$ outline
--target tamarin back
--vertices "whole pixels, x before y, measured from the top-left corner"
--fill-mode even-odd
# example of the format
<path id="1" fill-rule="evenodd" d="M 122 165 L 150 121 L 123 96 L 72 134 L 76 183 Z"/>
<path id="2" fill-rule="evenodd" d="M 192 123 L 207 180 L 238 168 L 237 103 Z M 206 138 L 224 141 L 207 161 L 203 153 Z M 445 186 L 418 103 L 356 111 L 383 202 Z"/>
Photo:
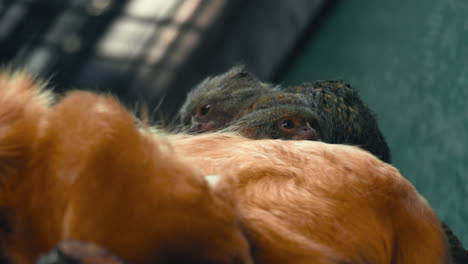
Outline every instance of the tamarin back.
<path id="1" fill-rule="evenodd" d="M 435 214 L 424 199 L 417 193 L 412 185 L 394 168 L 357 147 L 309 141 L 249 140 L 226 134 L 220 133 L 181 138 L 173 141 L 180 154 L 187 157 L 192 163 L 201 164 L 205 174 L 223 175 L 216 188 L 233 188 L 240 205 L 244 225 L 252 243 L 255 263 L 451 263 L 444 234 Z"/>

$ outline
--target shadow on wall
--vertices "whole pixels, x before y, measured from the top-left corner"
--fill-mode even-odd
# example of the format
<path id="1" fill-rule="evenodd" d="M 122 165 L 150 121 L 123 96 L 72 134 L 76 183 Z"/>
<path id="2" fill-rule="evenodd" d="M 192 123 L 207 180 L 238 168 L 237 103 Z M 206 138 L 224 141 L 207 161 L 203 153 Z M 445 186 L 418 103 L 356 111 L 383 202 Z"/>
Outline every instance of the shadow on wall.
<path id="1" fill-rule="evenodd" d="M 201 35 L 221 11 L 224 6 L 224 1 L 153 1 L 145 0 L 123 1 L 31 1 L 11 1 L 2 7 L 0 26 L 1 51 L 0 56 L 2 63 L 25 67 L 45 78 L 53 76 L 52 80 L 60 86 L 55 89 L 62 91 L 73 85 L 110 91 L 117 94 L 125 101 L 132 103 L 143 89 L 136 89 L 132 84 L 150 70 L 153 77 L 157 78 L 160 83 L 154 84 L 163 90 L 171 74 L 184 60 L 201 39 Z"/>
<path id="2" fill-rule="evenodd" d="M 235 1 L 203 0 L 184 1 L 180 0 L 72 0 L 68 1 L 52 0 L 19 0 L 0 2 L 0 62 L 28 68 L 44 78 L 50 78 L 57 92 L 62 92 L 72 87 L 109 91 L 115 94 L 131 108 L 138 102 L 143 102 L 153 109 L 166 97 L 159 111 L 171 116 L 184 99 L 187 91 L 196 83 L 208 75 L 219 73 L 238 63 L 246 63 L 249 70 L 266 80 L 270 79 L 308 24 L 321 8 L 325 0 L 300 0 L 293 4 L 278 0 Z"/>

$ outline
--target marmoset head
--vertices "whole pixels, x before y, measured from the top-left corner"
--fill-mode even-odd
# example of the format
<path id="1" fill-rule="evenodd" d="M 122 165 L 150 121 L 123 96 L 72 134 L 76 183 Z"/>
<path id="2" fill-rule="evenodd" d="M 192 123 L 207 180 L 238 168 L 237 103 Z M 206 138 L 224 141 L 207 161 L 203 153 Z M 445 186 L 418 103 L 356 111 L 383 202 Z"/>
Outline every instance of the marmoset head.
<path id="1" fill-rule="evenodd" d="M 274 139 L 297 140 L 319 140 L 321 132 L 319 122 L 319 117 L 313 112 L 306 107 L 298 105 L 279 105 L 267 108 L 263 108 L 252 111 L 233 123 L 228 127 L 221 131 L 230 132 L 238 132 L 245 137 L 257 139 Z"/>
<path id="2" fill-rule="evenodd" d="M 199 133 L 217 130 L 223 128 L 247 108 L 251 107 L 258 97 L 263 94 L 268 92 L 272 87 L 268 84 L 261 82 L 245 70 L 243 66 L 237 66 L 225 73 L 214 77 L 208 77 L 195 87 L 189 94 L 179 113 L 182 125 L 189 127 L 189 131 Z"/>

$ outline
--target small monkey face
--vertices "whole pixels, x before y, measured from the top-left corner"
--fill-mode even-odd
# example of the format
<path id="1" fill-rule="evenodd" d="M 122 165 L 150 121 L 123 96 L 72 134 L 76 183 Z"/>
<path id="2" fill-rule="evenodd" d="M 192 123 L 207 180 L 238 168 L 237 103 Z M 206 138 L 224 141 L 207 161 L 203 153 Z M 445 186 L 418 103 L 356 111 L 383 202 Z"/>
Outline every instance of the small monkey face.
<path id="1" fill-rule="evenodd" d="M 192 116 L 191 123 L 190 132 L 195 132 L 200 133 L 207 132 L 215 130 L 217 126 L 212 118 L 212 104 L 210 103 L 205 103 L 200 106 L 196 109 L 194 114 Z"/>
<path id="2" fill-rule="evenodd" d="M 223 119 L 226 116 L 216 111 L 216 103 L 207 102 L 202 104 L 196 108 L 191 117 L 191 121 L 190 125 L 189 132 L 197 133 L 201 133 L 215 131 L 222 127 L 224 122 Z"/>
<path id="3" fill-rule="evenodd" d="M 296 140 L 310 140 L 315 141 L 320 139 L 320 124 L 318 116 L 306 107 L 294 105 L 282 105 L 280 106 L 275 106 L 254 111 L 247 114 L 232 124 L 226 131 L 235 131 L 239 132 L 246 137 L 257 139 L 273 139 Z"/>
<path id="4" fill-rule="evenodd" d="M 276 125 L 283 134 L 283 139 L 302 140 L 311 140 L 315 141 L 318 140 L 318 135 L 316 129 L 312 128 L 308 121 L 295 117 L 286 117 L 279 120 Z"/>
<path id="5" fill-rule="evenodd" d="M 243 67 L 236 67 L 223 74 L 207 78 L 200 83 L 188 94 L 186 99 L 179 112 L 181 122 L 183 126 L 188 127 L 190 132 L 200 133 L 214 131 L 222 129 L 229 125 L 238 115 L 251 107 L 260 95 L 267 93 L 272 89 L 269 85 L 261 82 L 252 75 L 245 71 Z"/>

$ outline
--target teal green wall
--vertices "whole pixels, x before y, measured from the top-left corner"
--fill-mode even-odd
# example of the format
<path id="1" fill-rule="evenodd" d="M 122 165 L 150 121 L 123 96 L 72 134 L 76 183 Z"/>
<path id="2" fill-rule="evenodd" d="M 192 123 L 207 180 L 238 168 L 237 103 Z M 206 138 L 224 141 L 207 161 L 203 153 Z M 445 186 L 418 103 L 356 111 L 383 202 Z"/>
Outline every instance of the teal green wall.
<path id="1" fill-rule="evenodd" d="M 360 92 L 364 99 L 379 115 L 381 127 L 392 150 L 394 164 L 416 187 L 435 209 L 440 217 L 458 234 L 464 245 L 468 246 L 468 59 L 468 0 L 441 1 L 437 0 L 396 0 L 388 1 L 342 0 L 326 19 L 317 33 L 309 40 L 304 51 L 293 64 L 282 83 L 292 84 L 319 79 L 339 78 L 350 81 Z"/>

